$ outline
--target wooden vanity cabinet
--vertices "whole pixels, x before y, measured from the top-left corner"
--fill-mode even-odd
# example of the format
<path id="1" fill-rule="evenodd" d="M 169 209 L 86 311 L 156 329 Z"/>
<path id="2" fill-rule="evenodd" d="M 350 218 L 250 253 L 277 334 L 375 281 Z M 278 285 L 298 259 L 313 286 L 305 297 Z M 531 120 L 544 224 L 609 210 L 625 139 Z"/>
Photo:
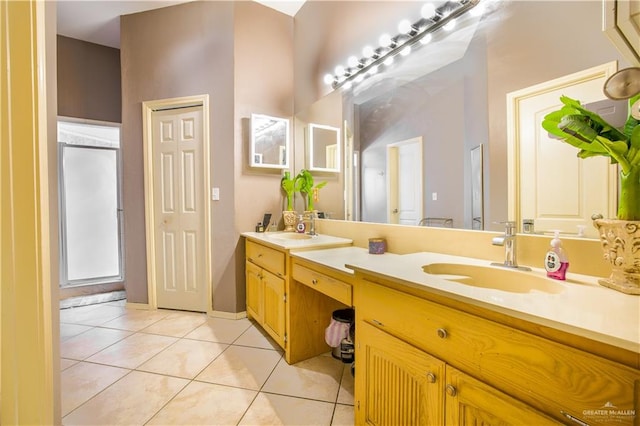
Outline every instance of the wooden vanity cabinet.
<path id="1" fill-rule="evenodd" d="M 356 423 L 375 425 L 463 425 L 471 424 L 494 425 L 516 424 L 539 425 L 554 425 L 558 423 L 519 401 L 461 372 L 423 351 L 363 321 L 357 324 L 357 336 L 359 349 L 356 355 L 357 364 L 356 387 Z"/>
<path id="2" fill-rule="evenodd" d="M 419 424 L 438 425 L 483 424 L 487 425 L 526 424 L 536 425 L 570 423 L 568 415 L 586 424 L 638 425 L 638 419 L 634 415 L 640 408 L 640 371 L 630 367 L 554 341 L 512 327 L 508 321 L 500 323 L 464 311 L 464 303 L 452 303 L 449 307 L 430 299 L 427 291 L 424 297 L 402 291 L 402 285 L 385 279 L 358 274 L 354 291 L 354 304 L 356 308 L 356 368 L 355 399 L 357 424 Z M 611 414 L 601 414 L 610 406 L 618 407 Z"/>
<path id="3" fill-rule="evenodd" d="M 286 261 L 286 254 L 281 251 L 247 240 L 246 245 L 246 285 L 247 315 L 261 325 L 267 332 L 281 347 L 285 349 L 286 335 L 285 323 L 286 307 L 286 299 L 285 295 L 287 274 Z"/>

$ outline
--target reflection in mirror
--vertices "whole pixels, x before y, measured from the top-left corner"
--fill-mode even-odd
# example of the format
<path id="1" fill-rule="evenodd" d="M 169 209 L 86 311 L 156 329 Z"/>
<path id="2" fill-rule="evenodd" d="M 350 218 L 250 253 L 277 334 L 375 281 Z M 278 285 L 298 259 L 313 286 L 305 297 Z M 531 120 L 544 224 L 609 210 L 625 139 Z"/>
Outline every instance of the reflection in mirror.
<path id="1" fill-rule="evenodd" d="M 369 221 L 386 221 L 389 215 L 387 211 L 378 211 L 379 220 L 362 214 L 371 194 L 379 197 L 381 189 L 388 185 L 374 169 L 383 163 L 374 163 L 386 149 L 387 145 L 419 136 L 423 137 L 423 208 L 424 217 L 452 218 L 454 228 L 477 229 L 478 207 L 472 202 L 474 192 L 481 197 L 483 230 L 501 231 L 503 226 L 494 224 L 508 220 L 507 94 L 611 61 L 618 61 L 618 69 L 629 67 L 628 63 L 601 31 L 602 7 L 599 1 L 570 1 L 497 1 L 488 3 L 496 6 L 476 22 L 471 22 L 466 33 L 437 40 L 395 63 L 388 69 L 348 90 L 341 90 L 342 100 L 335 100 L 336 109 L 342 109 L 347 128 L 353 135 L 353 154 L 344 162 L 349 164 L 354 157 L 359 159 L 353 176 L 345 177 L 344 182 L 353 182 L 354 193 L 352 204 L 356 207 L 351 217 Z M 483 144 L 481 160 L 484 173 L 482 183 L 472 180 L 472 160 L 469 152 L 479 144 Z M 386 209 L 387 202 L 379 200 L 379 209 Z M 353 49 L 361 49 L 360 42 Z"/>
<path id="2" fill-rule="evenodd" d="M 331 172 L 340 172 L 340 129 L 335 127 L 311 123 L 308 126 L 309 130 L 308 141 L 308 169 L 312 171 Z"/>
<path id="3" fill-rule="evenodd" d="M 472 229 L 476 230 L 480 230 L 484 229 L 483 214 L 483 144 L 481 144 L 471 149 L 471 160 L 470 164 L 471 170 L 471 201 L 472 223 Z"/>
<path id="4" fill-rule="evenodd" d="M 257 114 L 251 114 L 251 138 L 250 161 L 251 167 L 258 167 L 284 169 L 289 167 L 289 120 L 284 118 L 272 117 L 267 115 Z"/>

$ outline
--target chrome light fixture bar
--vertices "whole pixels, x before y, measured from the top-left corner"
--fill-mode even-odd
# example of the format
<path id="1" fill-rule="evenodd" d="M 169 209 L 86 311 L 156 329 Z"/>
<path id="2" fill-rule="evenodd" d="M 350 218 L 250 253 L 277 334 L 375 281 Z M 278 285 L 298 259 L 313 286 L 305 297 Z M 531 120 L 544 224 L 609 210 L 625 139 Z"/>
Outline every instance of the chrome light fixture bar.
<path id="1" fill-rule="evenodd" d="M 461 0 L 459 1 L 448 1 L 437 8 L 430 3 L 425 4 L 422 11 L 423 17 L 411 25 L 407 20 L 401 22 L 399 26 L 400 33 L 394 37 L 381 37 L 381 46 L 375 49 L 370 47 L 365 48 L 363 52 L 365 56 L 359 60 L 354 56 L 349 58 L 347 66 L 338 65 L 334 73 L 325 75 L 325 84 L 331 84 L 333 90 L 354 82 L 359 82 L 368 74 L 375 74 L 379 66 L 390 65 L 396 55 L 409 55 L 412 47 L 419 42 L 426 44 L 433 33 L 441 28 L 449 29 L 455 25 L 455 20 L 477 6 L 481 0 Z"/>

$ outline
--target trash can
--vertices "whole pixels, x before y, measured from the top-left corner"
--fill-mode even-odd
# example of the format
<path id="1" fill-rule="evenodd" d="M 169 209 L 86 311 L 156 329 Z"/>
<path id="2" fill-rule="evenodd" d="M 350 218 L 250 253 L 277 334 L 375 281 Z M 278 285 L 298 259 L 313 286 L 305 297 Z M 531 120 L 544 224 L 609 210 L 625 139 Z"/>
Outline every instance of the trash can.
<path id="1" fill-rule="evenodd" d="M 355 312 L 351 307 L 346 309 L 337 310 L 332 313 L 332 319 L 330 324 L 325 331 L 325 340 L 327 344 L 333 348 L 332 353 L 333 357 L 340 360 L 345 363 L 350 363 L 354 361 L 354 356 L 355 348 L 354 344 L 355 336 Z"/>

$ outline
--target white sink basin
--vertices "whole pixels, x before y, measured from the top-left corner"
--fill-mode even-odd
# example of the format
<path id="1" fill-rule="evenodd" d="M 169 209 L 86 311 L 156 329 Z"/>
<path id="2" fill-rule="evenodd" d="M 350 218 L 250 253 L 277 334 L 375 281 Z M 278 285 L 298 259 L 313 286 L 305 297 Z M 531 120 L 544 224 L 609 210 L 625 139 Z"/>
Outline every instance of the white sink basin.
<path id="1" fill-rule="evenodd" d="M 307 234 L 299 233 L 287 232 L 283 232 L 285 233 L 279 233 L 271 235 L 272 238 L 280 239 L 285 240 L 307 240 L 312 238 L 312 236 Z"/>
<path id="2" fill-rule="evenodd" d="M 423 271 L 429 274 L 437 275 L 441 278 L 467 285 L 516 293 L 527 293 L 533 290 L 548 293 L 558 293 L 562 291 L 562 286 L 551 279 L 546 277 L 537 275 L 532 272 L 526 272 L 504 268 L 464 264 L 448 263 L 435 263 L 423 266 Z"/>

